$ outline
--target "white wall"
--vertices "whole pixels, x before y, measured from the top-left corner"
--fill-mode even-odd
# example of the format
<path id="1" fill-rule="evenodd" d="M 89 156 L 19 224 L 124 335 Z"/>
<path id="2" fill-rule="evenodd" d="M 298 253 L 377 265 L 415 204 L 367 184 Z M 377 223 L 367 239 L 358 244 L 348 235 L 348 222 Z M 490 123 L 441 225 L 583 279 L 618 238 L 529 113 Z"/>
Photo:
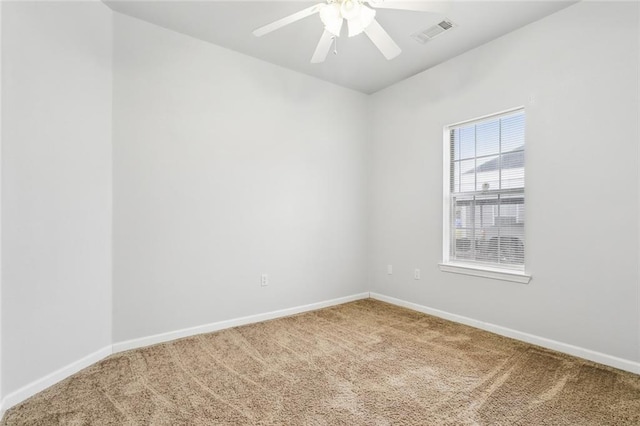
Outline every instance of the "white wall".
<path id="1" fill-rule="evenodd" d="M 365 221 L 366 194 L 365 187 L 366 96 L 119 14 L 115 15 L 114 70 L 114 342 L 350 295 L 366 290 Z M 270 286 L 260 288 L 260 274 L 269 273 Z"/>
<path id="2" fill-rule="evenodd" d="M 104 347 L 111 343 L 111 76 L 112 12 L 100 2 L 41 3 L 3 2 L 2 25 L 2 256 L 2 389 L 5 396 L 25 385 Z"/>
<path id="3" fill-rule="evenodd" d="M 371 97 L 370 121 L 372 125 L 370 183 L 370 290 L 418 304 L 630 360 L 639 361 L 638 259 L 638 139 L 639 77 L 638 3 L 583 3 L 566 9 L 386 89 Z M 436 266 L 442 259 L 442 126 L 518 106 L 526 106 L 527 122 L 526 175 L 527 269 L 534 277 L 528 285 L 443 273 Z M 422 280 L 412 278 L 412 268 L 422 268 Z M 386 276 L 386 264 L 394 264 L 394 275 Z"/>

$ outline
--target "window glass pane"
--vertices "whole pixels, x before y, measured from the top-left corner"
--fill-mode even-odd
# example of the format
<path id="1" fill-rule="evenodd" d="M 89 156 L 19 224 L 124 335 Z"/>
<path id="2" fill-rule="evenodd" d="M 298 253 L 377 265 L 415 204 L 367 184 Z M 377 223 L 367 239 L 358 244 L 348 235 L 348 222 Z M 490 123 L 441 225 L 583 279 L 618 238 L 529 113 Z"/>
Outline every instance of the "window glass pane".
<path id="1" fill-rule="evenodd" d="M 525 120 L 524 112 L 516 115 L 504 118 L 500 120 L 501 130 L 501 146 L 502 144 L 501 152 L 505 153 L 510 151 L 524 149 L 525 140 L 524 142 L 525 132 L 524 133 Z"/>
<path id="2" fill-rule="evenodd" d="M 525 219 L 524 199 L 522 203 L 517 205 L 516 214 L 516 223 L 524 223 Z"/>
<path id="3" fill-rule="evenodd" d="M 473 207 L 473 196 L 457 196 L 453 201 L 455 211 L 454 220 L 454 225 L 456 229 L 467 228 L 473 228 L 473 223 L 471 214 Z"/>
<path id="4" fill-rule="evenodd" d="M 508 195 L 501 195 L 500 208 L 500 215 L 497 219 L 497 223 L 500 231 L 499 237 L 496 243 L 497 247 L 497 262 L 501 264 L 510 265 L 524 265 L 524 217 L 523 213 L 524 201 L 524 194 L 510 194 Z"/>
<path id="5" fill-rule="evenodd" d="M 501 155 L 502 170 L 501 175 L 501 186 L 503 189 L 516 188 L 524 188 L 524 158 L 525 156 L 524 151 L 517 151 Z"/>
<path id="6" fill-rule="evenodd" d="M 500 179 L 500 156 L 493 156 L 489 157 L 480 158 L 476 160 L 476 190 L 481 191 L 494 190 L 499 189 Z"/>
<path id="7" fill-rule="evenodd" d="M 452 228 L 452 234 L 451 249 L 454 259 L 474 260 L 475 256 L 472 244 L 474 240 L 473 235 L 473 212 L 474 208 L 473 203 L 473 196 L 462 196 L 454 199 L 452 208 L 456 210 L 453 218 L 454 222 Z"/>
<path id="8" fill-rule="evenodd" d="M 500 148 L 500 125 L 499 120 L 496 120 L 483 123 L 476 126 L 476 157 L 495 154 L 499 154 Z"/>
<path id="9" fill-rule="evenodd" d="M 480 211 L 481 215 L 476 222 L 477 249 L 476 260 L 483 262 L 491 262 L 495 261 L 495 256 L 491 248 L 491 242 L 493 237 L 498 233 L 495 221 L 495 217 L 499 200 L 499 196 L 496 194 L 492 195 L 482 195 L 477 197 L 476 201 L 477 207 Z"/>
<path id="10" fill-rule="evenodd" d="M 473 253 L 473 248 L 472 244 L 473 240 L 473 229 L 456 229 L 455 238 L 455 246 L 454 248 L 457 259 L 462 259 L 471 260 L 475 257 Z"/>
<path id="11" fill-rule="evenodd" d="M 460 161 L 460 173 L 461 171 L 460 180 L 460 192 L 465 192 L 474 191 L 475 187 L 475 159 L 465 160 Z"/>
<path id="12" fill-rule="evenodd" d="M 510 219 L 507 220 L 509 223 L 514 222 L 519 224 L 524 223 L 524 193 L 515 193 L 513 194 L 501 194 L 500 197 L 501 200 L 500 205 L 500 215 L 502 216 L 509 217 Z M 515 218 L 514 221 L 510 218 Z"/>
<path id="13" fill-rule="evenodd" d="M 460 158 L 463 159 L 473 158 L 475 155 L 475 126 L 467 126 L 459 129 L 459 144 Z"/>
<path id="14" fill-rule="evenodd" d="M 481 205 L 482 211 L 482 215 L 480 219 L 479 226 L 483 228 L 493 226 L 495 225 L 495 214 L 494 205 L 489 204 Z"/>

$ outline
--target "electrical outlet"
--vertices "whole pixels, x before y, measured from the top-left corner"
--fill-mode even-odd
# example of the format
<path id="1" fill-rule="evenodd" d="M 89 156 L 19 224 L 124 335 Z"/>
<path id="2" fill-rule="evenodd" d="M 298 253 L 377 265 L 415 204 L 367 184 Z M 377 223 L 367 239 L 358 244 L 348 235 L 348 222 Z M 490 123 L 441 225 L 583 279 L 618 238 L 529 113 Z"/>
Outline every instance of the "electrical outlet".
<path id="1" fill-rule="evenodd" d="M 414 272 L 414 278 L 415 280 L 419 280 L 420 278 L 420 269 L 415 269 Z"/>
<path id="2" fill-rule="evenodd" d="M 269 282 L 268 274 L 262 274 L 261 279 L 261 286 L 268 286 Z"/>
<path id="3" fill-rule="evenodd" d="M 387 265 L 387 274 L 389 275 L 393 274 L 393 269 L 392 265 Z"/>

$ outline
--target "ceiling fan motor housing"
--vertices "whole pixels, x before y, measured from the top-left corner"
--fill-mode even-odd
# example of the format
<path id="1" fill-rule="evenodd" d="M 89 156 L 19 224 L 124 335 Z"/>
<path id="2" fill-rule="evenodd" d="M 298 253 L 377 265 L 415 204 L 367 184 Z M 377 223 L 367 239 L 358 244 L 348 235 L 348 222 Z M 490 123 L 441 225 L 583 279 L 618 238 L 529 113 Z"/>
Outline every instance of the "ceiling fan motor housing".
<path id="1" fill-rule="evenodd" d="M 361 33 L 372 23 L 376 13 L 374 10 L 364 5 L 362 1 L 358 0 L 336 0 L 330 2 L 320 10 L 320 18 L 324 25 L 326 30 L 335 36 L 340 36 L 343 19 L 346 19 L 348 24 L 348 36 L 352 37 Z"/>

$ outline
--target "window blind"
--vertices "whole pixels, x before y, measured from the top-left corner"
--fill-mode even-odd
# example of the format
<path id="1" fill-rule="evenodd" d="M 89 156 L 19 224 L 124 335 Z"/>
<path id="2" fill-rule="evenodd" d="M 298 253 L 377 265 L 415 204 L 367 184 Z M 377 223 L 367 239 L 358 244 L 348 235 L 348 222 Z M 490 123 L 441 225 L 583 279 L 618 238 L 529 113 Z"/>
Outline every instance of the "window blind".
<path id="1" fill-rule="evenodd" d="M 449 208 L 450 218 L 450 260 L 454 261 L 485 264 L 512 269 L 524 270 L 525 236 L 524 232 L 525 216 L 525 110 L 517 110 L 506 114 L 498 115 L 449 127 L 450 155 L 450 204 Z"/>

